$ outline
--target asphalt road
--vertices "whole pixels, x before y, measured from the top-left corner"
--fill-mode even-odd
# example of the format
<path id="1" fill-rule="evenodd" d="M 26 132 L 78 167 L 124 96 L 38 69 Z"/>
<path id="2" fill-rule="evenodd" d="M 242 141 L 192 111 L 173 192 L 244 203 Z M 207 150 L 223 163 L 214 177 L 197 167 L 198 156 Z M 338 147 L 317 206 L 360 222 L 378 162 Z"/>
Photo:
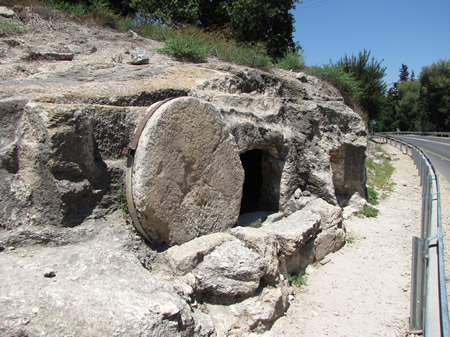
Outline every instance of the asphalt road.
<path id="1" fill-rule="evenodd" d="M 446 137 L 442 137 L 420 136 L 413 135 L 411 136 L 394 136 L 397 138 L 414 145 L 418 147 L 424 151 L 429 157 L 440 175 L 446 179 L 450 184 L 450 138 Z"/>

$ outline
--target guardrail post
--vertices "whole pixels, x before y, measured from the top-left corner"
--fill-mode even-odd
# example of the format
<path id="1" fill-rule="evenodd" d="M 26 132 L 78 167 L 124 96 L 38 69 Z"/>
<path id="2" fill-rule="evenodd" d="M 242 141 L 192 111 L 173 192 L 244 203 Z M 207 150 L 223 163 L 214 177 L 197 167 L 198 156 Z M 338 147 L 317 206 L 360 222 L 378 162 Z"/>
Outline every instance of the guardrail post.
<path id="1" fill-rule="evenodd" d="M 436 177 L 430 175 L 428 179 L 428 189 L 429 199 L 428 206 L 429 218 L 427 254 L 427 277 L 426 304 L 424 333 L 425 337 L 441 336 L 440 315 L 440 306 L 438 269 L 439 269 L 438 263 L 437 228 L 438 230 L 437 216 L 438 212 L 437 201 L 437 194 L 435 200 L 433 191 L 437 191 L 436 186 Z"/>
<path id="2" fill-rule="evenodd" d="M 411 285 L 410 314 L 410 320 L 409 325 L 410 333 L 417 334 L 422 333 L 424 328 L 423 323 L 424 307 L 423 298 L 424 300 L 425 282 L 425 258 L 424 256 L 426 244 L 426 240 L 418 237 L 413 237 L 412 242 L 412 262 Z"/>

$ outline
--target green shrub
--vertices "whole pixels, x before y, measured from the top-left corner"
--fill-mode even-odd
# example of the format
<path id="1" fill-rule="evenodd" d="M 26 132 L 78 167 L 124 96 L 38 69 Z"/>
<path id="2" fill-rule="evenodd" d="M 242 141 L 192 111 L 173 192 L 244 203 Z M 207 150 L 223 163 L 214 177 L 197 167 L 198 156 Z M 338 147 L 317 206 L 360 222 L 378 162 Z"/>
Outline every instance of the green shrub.
<path id="1" fill-rule="evenodd" d="M 388 159 L 381 157 L 376 162 L 371 159 L 366 159 L 366 165 L 368 172 L 367 185 L 372 186 L 386 193 L 383 193 L 382 198 L 383 199 L 388 195 L 386 194 L 393 190 L 393 184 L 391 180 L 391 177 L 394 171 L 394 168 Z"/>
<path id="2" fill-rule="evenodd" d="M 180 32 L 174 36 L 168 38 L 165 42 L 165 47 L 159 50 L 159 51 L 173 56 L 178 59 L 182 61 L 197 62 L 205 62 L 208 56 L 210 56 L 211 48 L 210 44 L 206 40 L 200 36 L 192 34 Z"/>
<path id="3" fill-rule="evenodd" d="M 24 32 L 24 29 L 18 25 L 10 22 L 7 20 L 0 17 L 0 36 L 5 36 L 22 33 Z"/>
<path id="4" fill-rule="evenodd" d="M 373 187 L 367 187 L 367 199 L 369 203 L 373 205 L 377 205 L 378 203 L 378 195 L 376 191 Z"/>
<path id="5" fill-rule="evenodd" d="M 367 205 L 365 205 L 363 209 L 360 213 L 361 214 L 367 217 L 377 217 L 379 213 L 379 210 L 371 206 Z"/>
<path id="6" fill-rule="evenodd" d="M 288 274 L 287 279 L 290 285 L 293 286 L 299 287 L 305 284 L 306 284 L 306 276 L 304 271 L 299 271 L 301 272 L 290 274 Z"/>
<path id="7" fill-rule="evenodd" d="M 117 199 L 119 204 L 119 208 L 121 209 L 124 214 L 128 214 L 128 207 L 124 184 L 123 184 L 122 180 L 121 180 L 117 178 L 113 178 L 111 182 L 112 182 L 112 185 L 116 188 L 117 194 Z"/>
<path id="8" fill-rule="evenodd" d="M 143 36 L 159 41 L 164 41 L 167 39 L 175 37 L 177 34 L 177 32 L 170 28 L 166 26 L 164 26 L 158 23 L 149 22 L 145 22 L 136 27 L 136 31 Z"/>
<path id="9" fill-rule="evenodd" d="M 110 7 L 108 0 L 90 0 L 91 4 L 89 10 L 89 14 L 95 21 L 99 25 L 103 26 L 107 26 L 115 28 L 120 20 L 120 16 L 113 11 Z"/>
<path id="10" fill-rule="evenodd" d="M 348 244 L 352 244 L 355 240 L 355 238 L 353 236 L 349 235 L 347 235 L 346 238 L 346 243 Z"/>
<path id="11" fill-rule="evenodd" d="M 212 53 L 220 60 L 237 64 L 261 68 L 269 68 L 272 64 L 272 59 L 268 55 L 265 48 L 262 44 L 253 45 L 237 44 L 236 42 L 227 40 L 223 38 L 218 38 L 213 41 Z"/>
<path id="12" fill-rule="evenodd" d="M 305 62 L 303 54 L 300 53 L 294 50 L 290 50 L 290 51 L 286 53 L 284 57 L 278 61 L 277 66 L 280 68 L 290 70 L 295 70 L 297 71 L 303 69 L 305 66 Z"/>
<path id="13" fill-rule="evenodd" d="M 45 0 L 44 3 L 48 6 L 50 7 L 72 15 L 79 16 L 84 15 L 90 12 L 90 5 L 84 2 L 78 2 L 72 3 L 68 1 L 56 0 Z"/>
<path id="14" fill-rule="evenodd" d="M 103 26 L 109 26 L 116 29 L 117 24 L 122 20 L 120 16 L 111 9 L 110 4 L 108 0 L 91 0 L 84 2 L 82 1 L 73 3 L 69 1 L 61 0 L 45 0 L 44 3 L 48 6 L 55 9 L 62 11 L 71 15 L 80 17 L 85 18 L 92 18 L 98 25 Z"/>
<path id="15" fill-rule="evenodd" d="M 361 87 L 359 82 L 350 74 L 344 71 L 343 67 L 339 66 L 325 65 L 321 67 L 311 67 L 306 69 L 306 72 L 310 74 L 320 78 L 328 82 L 337 88 L 348 103 L 350 103 L 349 99 L 354 102 L 358 102 L 360 98 L 361 94 Z"/>

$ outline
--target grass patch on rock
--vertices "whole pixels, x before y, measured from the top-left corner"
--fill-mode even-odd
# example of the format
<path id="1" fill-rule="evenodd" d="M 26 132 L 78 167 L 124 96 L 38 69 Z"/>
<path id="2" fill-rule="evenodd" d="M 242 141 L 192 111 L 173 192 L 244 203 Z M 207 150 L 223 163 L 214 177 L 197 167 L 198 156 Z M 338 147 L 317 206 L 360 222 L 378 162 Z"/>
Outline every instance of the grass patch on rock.
<path id="1" fill-rule="evenodd" d="M 300 272 L 289 274 L 288 273 L 287 279 L 290 285 L 292 286 L 301 287 L 301 286 L 306 284 L 306 275 L 304 271 L 300 271 Z"/>
<path id="2" fill-rule="evenodd" d="M 0 37 L 8 36 L 10 35 L 19 34 L 25 32 L 24 28 L 16 24 L 11 22 L 8 20 L 1 17 L 0 18 Z"/>
<path id="3" fill-rule="evenodd" d="M 367 176 L 367 199 L 370 205 L 366 205 L 362 211 L 358 214 L 368 217 L 374 217 L 378 216 L 379 210 L 374 207 L 373 206 L 378 204 L 380 199 L 386 199 L 393 190 L 394 184 L 391 178 L 395 168 L 392 166 L 390 158 L 380 146 L 376 146 L 376 154 L 373 158 L 369 158 L 366 160 Z"/>
<path id="4" fill-rule="evenodd" d="M 379 210 L 374 207 L 373 207 L 369 205 L 365 205 L 363 209 L 360 213 L 362 215 L 366 217 L 377 217 L 379 213 Z"/>
<path id="5" fill-rule="evenodd" d="M 177 59 L 181 61 L 198 62 L 205 62 L 207 58 L 211 53 L 211 47 L 207 40 L 198 35 L 196 35 L 182 32 L 172 37 L 169 37 L 165 42 L 165 47 L 159 50 L 159 51 L 173 56 Z"/>

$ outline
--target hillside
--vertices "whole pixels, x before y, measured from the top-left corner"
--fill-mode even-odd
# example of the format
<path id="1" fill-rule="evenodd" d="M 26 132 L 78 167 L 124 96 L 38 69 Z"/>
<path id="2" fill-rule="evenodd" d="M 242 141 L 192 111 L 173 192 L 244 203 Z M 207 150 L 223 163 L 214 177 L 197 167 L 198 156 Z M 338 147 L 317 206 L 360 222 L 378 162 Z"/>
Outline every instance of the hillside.
<path id="1" fill-rule="evenodd" d="M 345 245 L 344 207 L 349 214 L 364 203 L 366 128 L 360 117 L 348 107 L 336 89 L 312 76 L 277 69 L 258 70 L 209 59 L 204 63 L 182 63 L 157 52 L 161 44 L 150 39 L 74 21 L 51 9 L 15 6 L 11 17 L 2 20 L 17 26 L 19 31 L 0 38 L 0 121 L 1 125 L 0 174 L 0 243 L 2 263 L 0 335 L 50 335 L 206 336 L 245 335 L 266 331 L 288 309 L 291 289 L 286 278 Z M 131 184 L 124 179 L 128 163 L 121 150 L 131 142 L 136 128 L 152 104 L 156 111 L 144 128 L 134 159 L 131 194 L 142 228 L 135 230 L 126 208 L 125 191 Z M 156 109 L 155 103 L 168 98 L 173 99 Z M 146 53 L 148 61 L 130 61 Z"/>

